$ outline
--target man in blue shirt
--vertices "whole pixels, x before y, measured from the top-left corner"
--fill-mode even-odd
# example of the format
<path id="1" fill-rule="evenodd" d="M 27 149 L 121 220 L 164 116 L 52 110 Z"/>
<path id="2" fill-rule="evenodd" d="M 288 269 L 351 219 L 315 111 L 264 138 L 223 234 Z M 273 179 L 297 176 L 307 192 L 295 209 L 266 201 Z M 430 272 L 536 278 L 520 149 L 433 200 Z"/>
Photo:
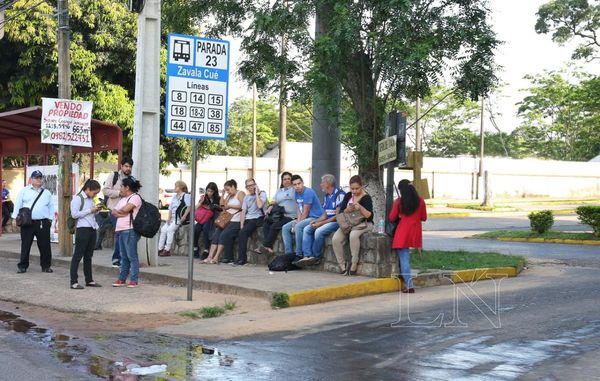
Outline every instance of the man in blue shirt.
<path id="1" fill-rule="evenodd" d="M 289 254 L 293 253 L 293 246 L 292 233 L 295 233 L 296 250 L 295 252 L 297 259 L 301 259 L 303 255 L 302 245 L 304 229 L 314 220 L 320 217 L 323 211 L 317 196 L 315 192 L 310 188 L 305 187 L 302 178 L 297 174 L 292 177 L 292 184 L 295 190 L 295 194 L 297 214 L 297 218 L 282 227 L 282 233 L 284 244 L 284 248 L 285 254 Z"/>
<path id="2" fill-rule="evenodd" d="M 31 184 L 22 189 L 17 196 L 13 213 L 13 224 L 16 225 L 15 219 L 20 209 L 26 207 L 31 209 L 32 223 L 30 226 L 21 226 L 20 230 L 21 240 L 21 255 L 17 273 L 25 273 L 29 266 L 29 256 L 34 237 L 37 238 L 37 244 L 40 254 L 40 264 L 43 272 L 52 273 L 51 264 L 52 256 L 50 242 L 50 230 L 54 214 L 54 205 L 50 191 L 46 190 L 42 188 L 43 176 L 42 172 L 35 170 L 31 176 Z"/>
<path id="3" fill-rule="evenodd" d="M 342 189 L 336 186 L 336 177 L 330 174 L 326 174 L 321 177 L 321 188 L 325 194 L 323 205 L 323 214 L 304 228 L 302 247 L 304 258 L 298 261 L 296 265 L 303 266 L 317 264 L 320 260 L 326 237 L 337 230 L 340 227 L 336 221 L 336 215 L 339 211 L 339 206 L 344 199 L 345 193 Z"/>
<path id="4" fill-rule="evenodd" d="M 12 200 L 10 200 L 10 192 L 7 187 L 7 182 L 3 178 L 2 183 L 2 227 L 4 228 L 7 224 L 11 217 L 14 207 Z"/>

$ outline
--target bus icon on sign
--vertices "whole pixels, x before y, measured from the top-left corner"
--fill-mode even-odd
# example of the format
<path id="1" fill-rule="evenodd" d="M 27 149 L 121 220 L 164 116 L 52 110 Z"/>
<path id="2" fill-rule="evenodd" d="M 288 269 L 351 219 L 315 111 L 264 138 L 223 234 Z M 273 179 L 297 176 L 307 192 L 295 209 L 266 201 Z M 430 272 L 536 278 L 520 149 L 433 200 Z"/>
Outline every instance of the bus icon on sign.
<path id="1" fill-rule="evenodd" d="M 178 62 L 181 58 L 185 62 L 189 62 L 191 57 L 190 54 L 190 41 L 184 40 L 180 40 L 174 39 L 173 59 Z"/>

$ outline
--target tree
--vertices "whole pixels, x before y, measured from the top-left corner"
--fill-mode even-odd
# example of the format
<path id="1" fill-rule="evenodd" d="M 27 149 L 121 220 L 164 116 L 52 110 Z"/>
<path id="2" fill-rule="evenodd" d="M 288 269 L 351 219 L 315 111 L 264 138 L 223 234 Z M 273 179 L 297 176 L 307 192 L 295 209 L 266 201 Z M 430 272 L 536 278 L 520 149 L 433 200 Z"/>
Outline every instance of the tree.
<path id="1" fill-rule="evenodd" d="M 130 153 L 133 128 L 133 105 L 135 82 L 135 70 L 137 15 L 128 11 L 126 0 L 82 0 L 69 2 L 70 27 L 72 31 L 70 52 L 71 58 L 72 98 L 94 101 L 93 117 L 118 124 L 123 129 L 123 148 L 125 153 Z M 6 11 L 6 19 L 14 18 L 5 24 L 6 36 L 0 42 L 0 111 L 26 106 L 39 105 L 42 97 L 57 97 L 57 41 L 56 36 L 57 20 L 53 16 L 56 5 L 56 0 L 42 1 L 32 9 L 26 10 L 33 4 L 25 0 L 18 0 Z M 188 0 L 162 1 L 163 10 L 162 35 L 165 41 L 168 32 L 197 33 L 195 19 L 185 12 Z M 161 166 L 189 160 L 191 148 L 189 140 L 167 138 L 161 132 Z M 201 142 L 201 154 L 206 151 L 208 143 Z M 166 66 L 166 49 L 161 63 Z M 164 72 L 161 81 L 165 84 Z"/>
<path id="2" fill-rule="evenodd" d="M 305 99 L 317 95 L 322 99 L 334 99 L 330 96 L 340 89 L 350 102 L 356 122 L 351 129 L 346 129 L 346 139 L 355 156 L 359 171 L 376 202 L 376 212 L 381 216 L 383 201 L 382 172 L 377 163 L 377 142 L 382 138 L 385 114 L 389 101 L 394 99 L 424 97 L 430 93 L 430 88 L 438 83 L 445 74 L 452 78 L 452 86 L 460 96 L 474 99 L 487 93 L 495 82 L 493 52 L 498 43 L 494 33 L 488 24 L 486 2 L 481 0 L 449 0 L 438 2 L 423 0 L 351 1 L 335 0 L 287 1 L 289 11 L 280 11 L 281 3 L 265 1 L 256 2 L 236 21 L 236 25 L 248 25 L 248 31 L 228 30 L 223 24 L 218 31 L 237 32 L 244 37 L 242 48 L 246 58 L 242 61 L 242 75 L 263 88 L 276 86 L 279 71 L 273 68 L 283 65 L 287 67 L 290 79 L 296 79 L 290 88 L 294 96 Z M 273 42 L 283 29 L 298 53 L 283 57 L 277 55 Z M 323 21 L 324 33 L 313 41 L 309 29 L 310 19 L 316 10 Z M 212 10 L 223 12 L 225 7 L 216 1 Z M 335 113 L 338 106 L 336 101 L 329 109 Z M 242 8 L 244 2 L 234 2 Z M 275 24 L 278 28 L 267 27 Z"/>
<path id="3" fill-rule="evenodd" d="M 540 7 L 537 14 L 538 18 L 535 27 L 536 32 L 542 34 L 552 34 L 552 41 L 563 44 L 575 38 L 582 40 L 573 53 L 572 57 L 575 59 L 584 59 L 588 61 L 599 59 L 598 50 L 600 47 L 600 41 L 597 34 L 600 27 L 600 5 L 598 1 L 594 0 L 554 0 L 545 4 Z"/>
<path id="4" fill-rule="evenodd" d="M 519 115 L 524 118 L 524 122 L 514 133 L 528 153 L 544 158 L 559 160 L 588 160 L 596 156 L 600 150 L 600 103 L 597 98 L 600 94 L 600 79 L 592 77 L 588 74 L 576 71 L 569 75 L 565 70 L 557 72 L 552 71 L 539 75 L 527 77 L 532 81 L 532 86 L 528 90 L 530 94 L 524 98 L 519 107 Z"/>

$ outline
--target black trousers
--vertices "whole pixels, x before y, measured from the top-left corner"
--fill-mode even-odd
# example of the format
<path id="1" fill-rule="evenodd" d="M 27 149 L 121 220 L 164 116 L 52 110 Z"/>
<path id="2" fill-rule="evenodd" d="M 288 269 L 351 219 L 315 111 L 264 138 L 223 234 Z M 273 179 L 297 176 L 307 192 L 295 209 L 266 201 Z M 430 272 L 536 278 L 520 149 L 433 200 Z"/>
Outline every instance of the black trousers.
<path id="1" fill-rule="evenodd" d="M 219 237 L 218 241 L 220 245 L 224 245 L 224 259 L 234 261 L 233 252 L 234 240 L 238 235 L 240 231 L 240 222 L 230 222 L 221 233 Z"/>
<path id="2" fill-rule="evenodd" d="M 14 209 L 14 205 L 11 200 L 2 202 L 2 226 L 5 226 L 10 219 L 12 213 Z"/>
<path id="3" fill-rule="evenodd" d="M 266 218 L 263 225 L 263 234 L 264 238 L 263 242 L 263 246 L 270 248 L 272 248 L 275 241 L 279 233 L 282 229 L 283 225 L 287 224 L 289 222 L 293 219 L 289 217 L 284 217 L 277 221 L 273 221 Z"/>
<path id="4" fill-rule="evenodd" d="M 95 228 L 87 227 L 76 228 L 75 243 L 75 248 L 70 267 L 70 271 L 71 285 L 77 283 L 78 283 L 78 268 L 81 260 L 83 257 L 83 268 L 86 284 L 92 282 L 93 282 L 92 271 L 92 258 L 96 241 L 96 233 Z"/>
<path id="5" fill-rule="evenodd" d="M 108 213 L 101 212 L 96 215 L 95 219 L 99 226 L 97 233 L 96 248 L 102 249 L 102 243 L 104 239 L 105 235 L 109 230 L 113 229 Z"/>
<path id="6" fill-rule="evenodd" d="M 259 217 L 261 218 L 255 219 L 245 220 L 243 228 L 239 231 L 238 246 L 238 262 L 247 262 L 247 241 L 250 236 L 258 227 L 262 225 L 264 217 Z"/>
<path id="7" fill-rule="evenodd" d="M 52 256 L 50 242 L 50 229 L 52 224 L 50 219 L 44 219 L 40 220 L 33 220 L 33 225 L 26 227 L 21 227 L 20 233 L 21 237 L 21 254 L 20 261 L 18 265 L 18 269 L 27 269 L 29 266 L 29 262 L 30 252 L 34 237 L 37 238 L 37 244 L 40 254 L 40 264 L 42 269 L 46 269 L 51 267 Z"/>

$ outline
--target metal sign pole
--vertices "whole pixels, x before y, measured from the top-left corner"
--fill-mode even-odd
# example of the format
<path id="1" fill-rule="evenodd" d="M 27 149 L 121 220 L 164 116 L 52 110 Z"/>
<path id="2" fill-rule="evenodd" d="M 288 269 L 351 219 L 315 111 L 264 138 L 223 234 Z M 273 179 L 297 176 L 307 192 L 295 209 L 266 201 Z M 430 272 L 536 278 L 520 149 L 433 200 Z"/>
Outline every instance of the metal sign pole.
<path id="1" fill-rule="evenodd" d="M 188 236 L 189 242 L 188 265 L 187 301 L 192 301 L 193 280 L 194 238 L 194 231 L 196 196 L 197 155 L 198 147 L 197 139 L 192 139 L 192 154 L 191 177 L 191 199 L 190 212 L 188 217 L 189 219 L 189 227 Z"/>

